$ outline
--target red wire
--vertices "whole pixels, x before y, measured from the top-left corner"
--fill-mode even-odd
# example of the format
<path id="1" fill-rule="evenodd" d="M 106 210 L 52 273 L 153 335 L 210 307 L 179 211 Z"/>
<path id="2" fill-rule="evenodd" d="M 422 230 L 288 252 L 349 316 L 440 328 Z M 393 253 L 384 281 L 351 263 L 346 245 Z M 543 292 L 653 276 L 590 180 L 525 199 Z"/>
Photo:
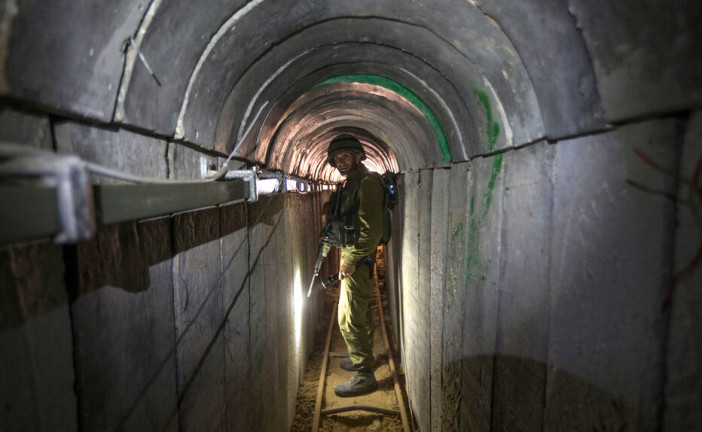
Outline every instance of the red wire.
<path id="1" fill-rule="evenodd" d="M 702 176 L 702 156 L 697 162 L 693 171 L 693 176 L 691 181 L 674 173 L 655 162 L 650 157 L 640 150 L 634 148 L 634 152 L 647 164 L 657 170 L 664 173 L 675 177 L 683 184 L 690 187 L 700 201 L 702 201 L 702 187 L 700 184 L 700 179 Z M 701 243 L 696 255 L 691 262 L 673 276 L 672 280 L 667 292 L 663 307 L 665 309 L 671 302 L 676 287 L 679 281 L 686 277 L 698 266 L 702 263 L 702 245 Z"/>

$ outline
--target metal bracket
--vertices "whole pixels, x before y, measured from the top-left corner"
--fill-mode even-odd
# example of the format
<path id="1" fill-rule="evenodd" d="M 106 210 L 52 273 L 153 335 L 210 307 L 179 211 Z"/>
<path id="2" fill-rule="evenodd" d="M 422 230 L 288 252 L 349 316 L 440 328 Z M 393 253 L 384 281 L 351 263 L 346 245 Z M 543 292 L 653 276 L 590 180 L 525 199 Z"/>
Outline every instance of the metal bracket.
<path id="1" fill-rule="evenodd" d="M 268 172 L 262 171 L 259 175 L 259 179 L 274 179 L 278 180 L 279 184 L 277 192 L 282 193 L 287 192 L 287 182 L 288 176 L 283 172 Z"/>
<path id="2" fill-rule="evenodd" d="M 227 171 L 224 178 L 227 179 L 241 179 L 247 182 L 249 186 L 249 193 L 246 202 L 256 202 L 258 199 L 257 183 L 256 181 L 258 177 L 258 167 L 254 165 L 251 169 L 247 170 L 233 170 Z"/>
<path id="3" fill-rule="evenodd" d="M 95 221 L 92 191 L 88 172 L 84 162 L 75 156 L 33 152 L 28 151 L 21 154 L 15 154 L 8 160 L 0 163 L 0 178 L 18 181 L 33 179 L 41 185 L 55 188 L 59 223 L 59 230 L 54 237 L 54 242 L 62 244 L 72 243 L 90 239 L 95 231 Z M 36 215 L 37 218 L 48 217 L 47 215 Z"/>

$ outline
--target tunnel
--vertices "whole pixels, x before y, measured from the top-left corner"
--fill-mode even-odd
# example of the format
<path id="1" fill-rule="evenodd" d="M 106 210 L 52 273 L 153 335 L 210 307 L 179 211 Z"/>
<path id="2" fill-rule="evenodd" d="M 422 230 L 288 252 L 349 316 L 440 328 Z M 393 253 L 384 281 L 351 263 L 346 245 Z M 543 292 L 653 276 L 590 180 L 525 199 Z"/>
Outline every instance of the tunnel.
<path id="1" fill-rule="evenodd" d="M 135 0 L 111 1 L 3 0 L 0 18 L 0 342 L 0 431 L 287 431 L 292 426 L 298 389 L 323 311 L 320 291 L 306 299 L 322 226 L 322 208 L 340 175 L 327 162 L 327 144 L 340 133 L 354 134 L 364 146 L 370 170 L 397 173 L 401 198 L 392 213 L 393 235 L 386 248 L 386 285 L 391 320 L 415 431 L 702 431 L 702 251 L 700 207 L 702 196 L 702 3 L 697 1 L 451 0 L 295 0 Z M 140 211 L 167 191 L 182 208 Z M 236 172 L 239 179 L 211 181 L 213 173 Z M 334 262 L 326 262 L 324 272 L 334 273 Z"/>

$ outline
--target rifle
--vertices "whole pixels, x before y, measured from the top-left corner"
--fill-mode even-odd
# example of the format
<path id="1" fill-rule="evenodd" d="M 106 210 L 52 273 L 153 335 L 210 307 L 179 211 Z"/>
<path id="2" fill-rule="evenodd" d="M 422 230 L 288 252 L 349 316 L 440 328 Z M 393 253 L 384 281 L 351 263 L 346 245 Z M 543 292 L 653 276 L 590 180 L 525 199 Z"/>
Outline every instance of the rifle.
<path id="1" fill-rule="evenodd" d="M 339 280 L 339 276 L 338 273 L 336 273 L 328 278 L 322 282 L 323 288 L 326 289 L 328 288 Z M 370 256 L 366 256 L 360 260 L 356 263 L 356 267 L 360 267 L 362 265 L 368 264 L 370 259 Z"/>
<path id="2" fill-rule="evenodd" d="M 311 295 L 314 282 L 318 275 L 321 269 L 321 265 L 328 254 L 330 249 L 332 245 L 332 241 L 330 240 L 332 228 L 332 226 L 330 219 L 322 233 L 317 253 L 317 256 L 314 268 L 314 273 L 307 294 L 308 299 Z"/>
<path id="3" fill-rule="evenodd" d="M 335 236 L 333 222 L 333 216 L 338 213 L 340 202 L 340 197 L 341 183 L 337 185 L 336 190 L 331 194 L 329 202 L 327 203 L 328 207 L 327 212 L 326 225 L 322 232 L 320 239 L 320 243 L 318 247 L 317 256 L 314 268 L 314 273 L 307 294 L 308 299 L 311 295 L 314 281 L 318 276 L 323 262 L 330 250 L 332 245 L 338 245 L 338 234 Z"/>

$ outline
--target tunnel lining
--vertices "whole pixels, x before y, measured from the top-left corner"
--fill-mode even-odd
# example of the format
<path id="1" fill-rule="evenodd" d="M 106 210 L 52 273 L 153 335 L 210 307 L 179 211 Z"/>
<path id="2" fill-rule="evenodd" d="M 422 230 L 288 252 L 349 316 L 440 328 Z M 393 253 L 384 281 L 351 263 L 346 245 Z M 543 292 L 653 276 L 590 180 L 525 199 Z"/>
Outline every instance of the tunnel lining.
<path id="1" fill-rule="evenodd" d="M 442 155 L 444 163 L 451 163 L 451 155 L 445 135 L 438 121 L 432 112 L 422 100 L 422 99 L 408 88 L 390 78 L 378 75 L 356 75 L 341 75 L 329 78 L 313 87 L 316 88 L 330 83 L 349 82 L 356 82 L 373 84 L 381 86 L 397 93 L 406 99 L 414 105 L 420 110 L 434 130 L 441 148 Z"/>

